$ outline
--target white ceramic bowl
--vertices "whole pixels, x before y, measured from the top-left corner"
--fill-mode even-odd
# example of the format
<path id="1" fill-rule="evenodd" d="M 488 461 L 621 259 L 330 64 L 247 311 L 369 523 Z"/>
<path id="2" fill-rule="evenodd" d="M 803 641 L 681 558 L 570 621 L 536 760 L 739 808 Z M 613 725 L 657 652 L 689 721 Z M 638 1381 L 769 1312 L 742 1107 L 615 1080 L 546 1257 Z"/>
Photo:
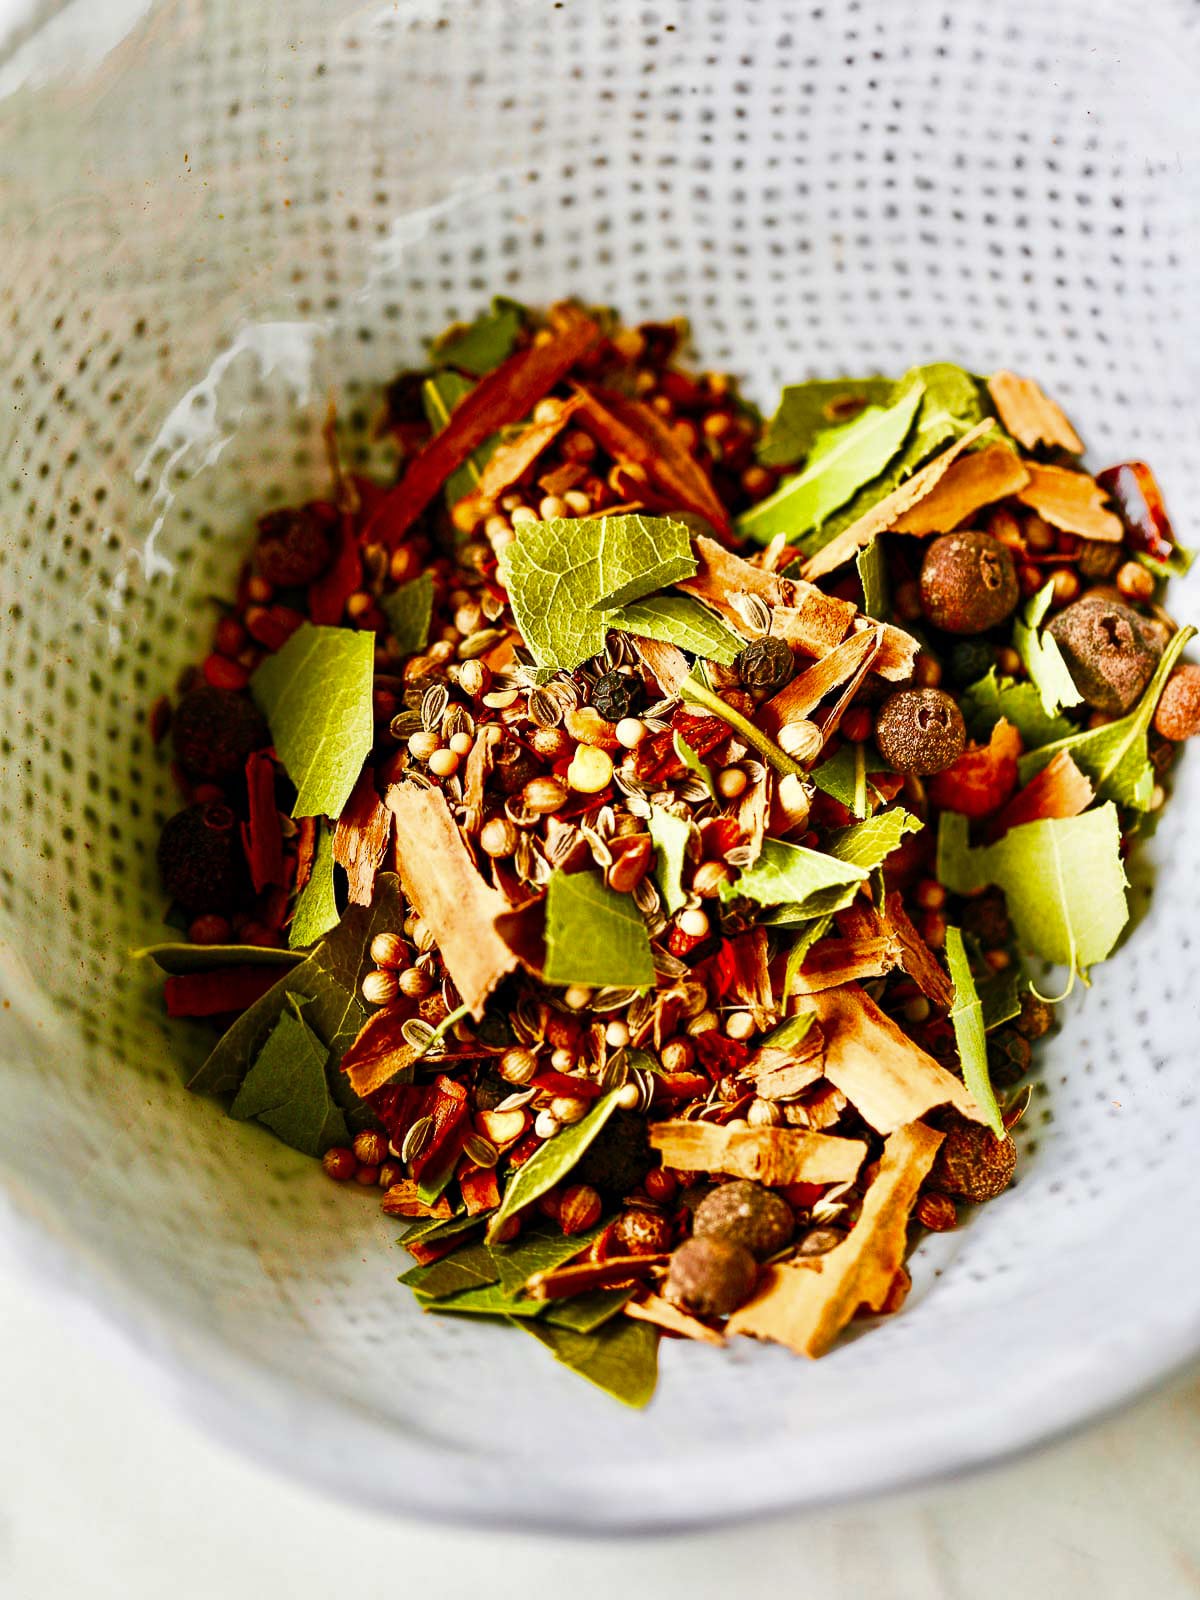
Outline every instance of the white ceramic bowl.
<path id="1" fill-rule="evenodd" d="M 1198 760 L 1153 842 L 1155 905 L 1049 1047 L 1019 1185 L 920 1261 L 906 1312 L 810 1366 L 775 1348 L 664 1346 L 661 1392 L 646 1415 L 626 1413 L 506 1330 L 424 1318 L 394 1280 L 404 1261 L 376 1204 L 180 1087 L 203 1036 L 163 1020 L 154 977 L 125 958 L 160 926 L 152 847 L 173 792 L 145 731 L 146 708 L 203 646 L 260 507 L 309 494 L 324 482 L 318 430 L 330 386 L 338 394 L 349 451 L 366 463 L 378 386 L 447 321 L 502 291 L 539 303 L 571 291 L 642 317 L 688 313 L 704 360 L 740 373 L 761 402 L 804 374 L 891 370 L 936 357 L 1039 374 L 1105 461 L 1144 453 L 1159 470 L 1185 539 L 1198 537 L 1195 95 L 1200 18 L 1185 1 L 904 2 L 473 0 L 76 2 L 0 64 L 0 174 L 3 184 L 0 632 L 0 1050 L 5 1084 L 0 1146 L 10 1225 L 35 1260 L 116 1318 L 194 1412 L 261 1455 L 360 1501 L 483 1522 L 590 1528 L 681 1526 L 844 1496 L 986 1462 L 1091 1417 L 1142 1388 L 1200 1347 L 1200 1242 L 1195 1215 Z"/>

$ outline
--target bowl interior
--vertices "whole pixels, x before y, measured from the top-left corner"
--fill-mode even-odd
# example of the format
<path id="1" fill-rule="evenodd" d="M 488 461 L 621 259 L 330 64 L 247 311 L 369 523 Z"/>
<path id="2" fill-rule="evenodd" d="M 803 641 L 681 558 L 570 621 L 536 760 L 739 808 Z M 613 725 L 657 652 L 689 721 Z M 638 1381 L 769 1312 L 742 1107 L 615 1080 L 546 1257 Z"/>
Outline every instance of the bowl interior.
<path id="1" fill-rule="evenodd" d="M 258 1450 L 356 1497 L 445 1514 L 563 1526 L 676 1524 L 833 1496 L 986 1459 L 1114 1403 L 1200 1343 L 1200 1250 L 1189 1218 L 1200 1138 L 1193 1100 L 1198 771 L 1188 773 L 1138 872 L 1137 907 L 1153 874 L 1154 905 L 1047 1050 L 1019 1185 L 960 1232 L 922 1251 L 910 1308 L 814 1367 L 771 1348 L 664 1346 L 661 1394 L 647 1415 L 625 1414 L 511 1332 L 423 1316 L 393 1281 L 405 1261 L 371 1197 L 333 1188 L 310 1163 L 181 1088 L 206 1036 L 163 1020 L 154 977 L 126 954 L 163 933 L 152 855 L 158 826 L 175 805 L 165 756 L 146 735 L 147 708 L 204 649 L 259 510 L 324 490 L 320 426 L 333 393 L 347 460 L 389 471 L 372 431 L 380 386 L 442 326 L 501 292 L 539 303 L 571 292 L 637 317 L 690 316 L 701 359 L 739 374 L 763 405 L 801 376 L 901 369 L 936 358 L 1036 373 L 1069 410 L 1098 464 L 1145 454 L 1161 477 L 1184 540 L 1195 539 L 1198 189 L 1186 162 L 1199 29 L 1182 0 L 1130 14 L 1117 0 L 1041 5 L 678 3 L 610 7 L 457 0 L 386 5 L 178 0 L 99 40 L 72 6 L 0 66 L 0 155 L 6 258 L 0 273 L 0 353 L 12 402 L 0 414 L 0 825 L 0 1052 L 6 1084 L 0 1163 L 29 1251 L 98 1297 L 163 1364 L 190 1404 Z"/>

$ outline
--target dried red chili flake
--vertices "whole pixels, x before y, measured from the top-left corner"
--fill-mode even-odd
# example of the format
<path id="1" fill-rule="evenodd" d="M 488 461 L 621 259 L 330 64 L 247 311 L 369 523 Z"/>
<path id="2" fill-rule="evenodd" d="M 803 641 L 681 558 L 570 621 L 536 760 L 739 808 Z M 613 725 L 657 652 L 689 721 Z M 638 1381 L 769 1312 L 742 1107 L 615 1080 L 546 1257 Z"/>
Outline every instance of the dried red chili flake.
<path id="1" fill-rule="evenodd" d="M 531 1128 L 507 1153 L 507 1159 L 511 1168 L 515 1169 L 520 1167 L 532 1157 L 544 1142 L 538 1134 Z"/>
<path id="2" fill-rule="evenodd" d="M 480 1168 L 470 1167 L 466 1170 L 460 1169 L 457 1175 L 463 1202 L 469 1215 L 477 1215 L 498 1207 L 500 1200 L 498 1179 L 494 1167 Z"/>
<path id="3" fill-rule="evenodd" d="M 440 1074 L 429 1087 L 423 1113 L 433 1119 L 433 1131 L 427 1144 L 411 1164 L 412 1176 L 418 1181 L 436 1162 L 439 1166 L 449 1153 L 450 1142 L 463 1130 L 469 1115 L 469 1098 L 465 1085 Z"/>
<path id="4" fill-rule="evenodd" d="M 316 850 L 317 832 L 317 820 L 312 817 L 297 818 L 297 848 L 295 861 L 294 890 L 298 894 L 305 888 L 310 878 Z"/>
<path id="5" fill-rule="evenodd" d="M 721 717 L 695 714 L 679 709 L 673 716 L 671 729 L 652 735 L 637 747 L 634 756 L 635 775 L 640 781 L 679 777 L 687 770 L 675 751 L 674 738 L 676 731 L 699 757 L 707 755 L 729 736 L 729 726 Z"/>
<path id="6" fill-rule="evenodd" d="M 406 1133 L 419 1116 L 426 1093 L 426 1087 L 410 1084 L 389 1084 L 367 1096 L 366 1102 L 387 1133 L 391 1145 L 398 1150 Z"/>
<path id="7" fill-rule="evenodd" d="M 241 825 L 241 836 L 255 891 L 259 893 L 269 885 L 282 886 L 286 883 L 281 825 L 275 799 L 275 766 L 272 757 L 264 752 L 255 752 L 248 756 L 245 769 L 249 803 L 249 821 Z"/>
<path id="8" fill-rule="evenodd" d="M 705 1074 L 687 1071 L 680 1072 L 656 1074 L 653 1081 L 654 1099 L 675 1100 L 689 1100 L 708 1092 L 712 1082 Z"/>
<path id="9" fill-rule="evenodd" d="M 453 1232 L 447 1237 L 435 1237 L 428 1241 L 423 1240 L 405 1241 L 405 1248 L 418 1265 L 428 1265 L 450 1254 L 475 1238 L 476 1234 L 474 1229 L 466 1229 L 460 1232 Z"/>
<path id="10" fill-rule="evenodd" d="M 520 421 L 555 387 L 602 334 L 597 324 L 576 307 L 563 306 L 552 317 L 551 337 L 518 350 L 479 381 L 454 410 L 446 426 L 413 457 L 399 483 L 388 493 L 368 522 L 364 539 L 391 547 L 397 544 L 454 472 L 489 437 L 503 427 Z"/>
<path id="11" fill-rule="evenodd" d="M 569 1096 L 582 1099 L 595 1099 L 602 1093 L 599 1085 L 590 1081 L 551 1070 L 546 1070 L 536 1075 L 530 1081 L 529 1086 L 541 1092 L 557 1096 Z"/>
<path id="12" fill-rule="evenodd" d="M 246 629 L 252 638 L 270 653 L 280 649 L 305 620 L 304 614 L 293 608 L 279 604 L 274 604 L 268 607 L 250 606 L 246 611 L 244 620 Z"/>
<path id="13" fill-rule="evenodd" d="M 240 1013 L 246 1010 L 280 980 L 279 968 L 270 966 L 243 965 L 204 972 L 178 974 L 167 978 L 164 985 L 164 994 L 168 1016 L 173 1017 L 198 1017 Z"/>
<path id="14" fill-rule="evenodd" d="M 1143 461 L 1130 461 L 1116 465 L 1097 474 L 1096 481 L 1115 501 L 1128 533 L 1127 541 L 1132 548 L 1141 551 L 1160 561 L 1168 561 L 1175 546 L 1175 536 L 1159 486 L 1150 468 Z"/>
<path id="15" fill-rule="evenodd" d="M 740 1070 L 749 1058 L 750 1052 L 748 1045 L 741 1041 L 732 1039 L 714 1028 L 697 1035 L 694 1040 L 698 1061 L 713 1078 L 724 1077 Z"/>
<path id="16" fill-rule="evenodd" d="M 341 622 L 349 596 L 361 588 L 363 573 L 361 550 L 353 516 L 346 512 L 340 519 L 337 549 L 332 563 L 323 575 L 308 587 L 309 615 L 315 624 L 333 626 Z"/>

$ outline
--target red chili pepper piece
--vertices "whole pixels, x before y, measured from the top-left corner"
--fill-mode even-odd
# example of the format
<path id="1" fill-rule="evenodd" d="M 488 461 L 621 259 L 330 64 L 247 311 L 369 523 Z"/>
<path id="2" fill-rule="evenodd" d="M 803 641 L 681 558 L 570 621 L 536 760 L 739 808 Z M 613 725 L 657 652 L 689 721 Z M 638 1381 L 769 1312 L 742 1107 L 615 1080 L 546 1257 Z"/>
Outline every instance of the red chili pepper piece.
<path id="1" fill-rule="evenodd" d="M 713 1077 L 723 1077 L 739 1070 L 749 1058 L 749 1048 L 744 1042 L 732 1039 L 716 1030 L 710 1030 L 698 1034 L 694 1041 L 699 1062 Z"/>
<path id="2" fill-rule="evenodd" d="M 200 1017 L 244 1012 L 281 979 L 280 969 L 276 966 L 243 965 L 204 972 L 178 974 L 167 978 L 163 988 L 168 1016 L 175 1017 Z"/>
<path id="3" fill-rule="evenodd" d="M 1175 537 L 1157 481 L 1148 465 L 1141 461 L 1128 461 L 1096 474 L 1096 482 L 1111 495 L 1116 504 L 1128 531 L 1130 545 L 1160 561 L 1168 561 L 1175 546 Z"/>
<path id="4" fill-rule="evenodd" d="M 457 469 L 485 440 L 502 427 L 519 421 L 564 378 L 582 355 L 601 337 L 598 325 L 576 308 L 564 306 L 559 313 L 558 325 L 550 338 L 517 351 L 479 381 L 454 410 L 446 426 L 431 439 L 410 462 L 402 478 L 376 509 L 365 530 L 364 541 L 394 547 Z"/>
<path id="5" fill-rule="evenodd" d="M 309 586 L 308 595 L 311 620 L 316 624 L 334 626 L 341 622 L 349 596 L 361 588 L 362 580 L 362 557 L 353 517 L 347 513 L 342 516 L 336 556 L 326 572 Z"/>
<path id="6" fill-rule="evenodd" d="M 430 1087 L 430 1101 L 425 1105 L 424 1114 L 433 1117 L 433 1132 L 423 1151 L 411 1163 L 412 1176 L 418 1181 L 435 1162 L 439 1165 L 448 1152 L 450 1142 L 465 1122 L 469 1113 L 469 1099 L 466 1086 L 440 1074 Z"/>
<path id="7" fill-rule="evenodd" d="M 569 1096 L 582 1099 L 592 1099 L 600 1096 L 601 1090 L 598 1084 L 551 1070 L 547 1070 L 538 1074 L 530 1080 L 529 1086 L 541 1092 L 561 1096 Z"/>
<path id="8" fill-rule="evenodd" d="M 269 885 L 283 885 L 285 881 L 282 833 L 275 798 L 275 766 L 270 756 L 264 752 L 254 752 L 247 758 L 246 772 L 249 806 L 249 822 L 241 824 L 241 836 L 255 891 L 260 892 Z"/>

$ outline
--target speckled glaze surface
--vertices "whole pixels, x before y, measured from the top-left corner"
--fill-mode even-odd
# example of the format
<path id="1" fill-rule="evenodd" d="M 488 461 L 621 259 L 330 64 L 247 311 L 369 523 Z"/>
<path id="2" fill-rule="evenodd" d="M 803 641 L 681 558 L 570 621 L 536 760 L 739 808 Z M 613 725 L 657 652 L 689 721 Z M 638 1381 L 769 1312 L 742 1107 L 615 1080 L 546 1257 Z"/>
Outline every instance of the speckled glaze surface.
<path id="1" fill-rule="evenodd" d="M 646 1415 L 627 1414 L 508 1331 L 425 1318 L 398 1288 L 395 1230 L 367 1195 L 334 1188 L 312 1164 L 180 1087 L 204 1035 L 164 1021 L 153 977 L 126 954 L 162 932 L 152 845 L 173 800 L 166 762 L 145 735 L 146 708 L 204 646 L 259 509 L 314 492 L 324 481 L 318 426 L 334 391 L 349 457 L 387 469 L 370 436 L 378 386 L 442 325 L 500 291 L 537 302 L 571 291 L 637 316 L 690 315 L 702 360 L 738 372 L 761 402 L 803 374 L 891 370 L 938 357 L 1038 373 L 1080 426 L 1096 464 L 1144 453 L 1158 470 L 1185 542 L 1197 542 L 1200 197 L 1190 157 L 1200 15 L 1182 0 L 1127 4 L 695 3 L 585 5 L 574 0 L 402 0 L 399 5 L 201 0 L 95 10 L 78 0 L 0 62 L 0 354 L 8 398 L 0 417 L 0 1053 L 5 1217 L 31 1261 L 109 1309 L 192 1411 L 259 1454 L 359 1501 L 497 1523 L 593 1528 L 677 1526 L 845 1496 L 994 1459 L 1111 1407 L 1200 1348 L 1200 1234 L 1196 1227 L 1197 849 L 1200 763 L 1194 759 L 1136 877 L 1137 922 L 1119 956 L 1066 1005 L 1066 1025 L 1045 1053 L 1018 1186 L 961 1230 L 920 1251 L 910 1308 L 813 1366 L 757 1345 L 664 1347 L 661 1392 Z"/>

